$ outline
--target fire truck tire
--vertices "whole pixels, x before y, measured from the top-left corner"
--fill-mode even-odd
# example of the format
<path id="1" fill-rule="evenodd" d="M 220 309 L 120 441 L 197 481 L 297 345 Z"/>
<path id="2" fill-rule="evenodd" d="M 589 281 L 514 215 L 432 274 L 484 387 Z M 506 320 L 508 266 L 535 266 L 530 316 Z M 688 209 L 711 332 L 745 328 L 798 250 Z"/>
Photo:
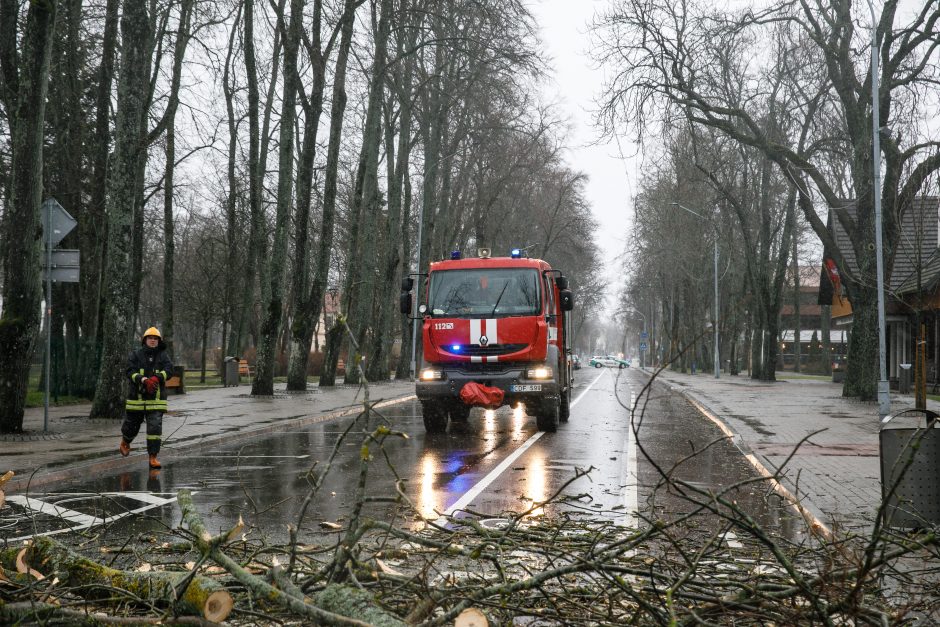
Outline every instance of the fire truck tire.
<path id="1" fill-rule="evenodd" d="M 448 415 L 444 408 L 435 403 L 427 402 L 422 403 L 422 415 L 424 424 L 427 433 L 442 433 L 446 431 L 448 420 Z"/>
<path id="2" fill-rule="evenodd" d="M 539 431 L 552 432 L 557 431 L 559 421 L 560 407 L 560 403 L 558 399 L 554 399 L 544 402 L 540 407 L 536 416 L 537 427 Z"/>
<path id="3" fill-rule="evenodd" d="M 450 417 L 451 421 L 466 422 L 469 418 L 470 413 L 472 408 L 470 406 L 461 404 L 455 404 L 450 410 Z"/>
<path id="4" fill-rule="evenodd" d="M 559 410 L 559 418 L 562 423 L 567 423 L 570 416 L 570 390 L 562 391 Z"/>

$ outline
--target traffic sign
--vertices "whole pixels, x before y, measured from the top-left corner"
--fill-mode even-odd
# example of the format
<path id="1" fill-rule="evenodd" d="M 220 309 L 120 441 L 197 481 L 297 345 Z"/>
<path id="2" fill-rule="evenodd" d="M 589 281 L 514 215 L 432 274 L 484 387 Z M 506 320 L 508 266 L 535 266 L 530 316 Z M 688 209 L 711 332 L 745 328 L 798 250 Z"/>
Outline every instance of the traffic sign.
<path id="1" fill-rule="evenodd" d="M 644 352 L 648 351 L 648 344 L 645 342 L 640 342 L 639 347 L 639 351 Z"/>
<path id="2" fill-rule="evenodd" d="M 77 249 L 59 249 L 51 251 L 51 280 L 55 282 L 66 282 L 75 283 L 79 282 L 80 260 L 80 251 Z M 43 268 L 45 269 L 47 264 L 46 255 L 43 255 Z M 49 279 L 48 272 L 44 272 L 43 279 Z"/>
<path id="3" fill-rule="evenodd" d="M 649 338 L 649 333 L 645 330 L 640 332 L 640 339 L 643 340 L 648 340 Z"/>
<path id="4" fill-rule="evenodd" d="M 43 202 L 41 209 L 41 220 L 44 234 L 43 239 L 47 246 L 56 247 L 65 236 L 75 228 L 77 222 L 54 198 L 49 198 Z M 51 221 L 51 233 L 47 228 Z"/>

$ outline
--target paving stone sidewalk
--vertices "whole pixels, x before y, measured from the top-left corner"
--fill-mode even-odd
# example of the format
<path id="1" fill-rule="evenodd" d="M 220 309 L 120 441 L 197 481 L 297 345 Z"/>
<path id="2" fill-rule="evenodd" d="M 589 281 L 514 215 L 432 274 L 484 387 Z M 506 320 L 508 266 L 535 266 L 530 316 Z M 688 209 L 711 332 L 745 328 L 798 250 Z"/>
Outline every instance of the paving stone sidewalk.
<path id="1" fill-rule="evenodd" d="M 877 403 L 849 399 L 841 397 L 842 385 L 823 380 L 788 378 L 773 382 L 754 381 L 745 376 L 722 375 L 718 380 L 708 373 L 692 375 L 662 371 L 657 380 L 694 400 L 718 417 L 736 436 L 735 441 L 741 450 L 752 453 L 768 470 L 775 471 L 785 463 L 783 484 L 818 518 L 832 529 L 834 525 L 860 532 L 868 530 L 881 500 L 879 437 L 880 426 Z M 892 412 L 915 406 L 913 396 L 892 394 Z M 940 412 L 940 403 L 928 400 L 928 409 Z"/>
<path id="2" fill-rule="evenodd" d="M 285 384 L 278 384 L 273 397 L 251 397 L 249 385 L 191 391 L 184 395 L 171 395 L 169 401 L 170 411 L 164 416 L 162 461 L 171 463 L 174 456 L 185 454 L 222 442 L 228 443 L 269 433 L 287 430 L 357 412 L 362 409 L 363 391 L 359 386 L 311 387 L 305 392 L 287 393 Z M 12 469 L 17 475 L 5 488 L 10 492 L 59 484 L 87 474 L 147 464 L 143 432 L 134 440 L 132 453 L 127 459 L 119 456 L 120 420 L 88 419 L 90 404 L 50 407 L 48 431 L 44 431 L 43 407 L 26 410 L 23 435 L 0 436 L 0 474 Z M 370 401 L 399 401 L 414 397 L 414 382 L 370 383 Z"/>

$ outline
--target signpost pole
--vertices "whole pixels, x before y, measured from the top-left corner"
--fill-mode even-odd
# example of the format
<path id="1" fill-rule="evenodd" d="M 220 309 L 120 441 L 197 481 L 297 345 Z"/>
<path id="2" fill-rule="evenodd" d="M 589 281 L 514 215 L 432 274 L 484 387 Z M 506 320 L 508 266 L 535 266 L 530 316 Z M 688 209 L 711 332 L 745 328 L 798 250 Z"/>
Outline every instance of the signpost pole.
<path id="1" fill-rule="evenodd" d="M 51 203 L 46 203 L 48 213 L 46 233 L 47 260 L 46 269 L 46 287 L 45 320 L 46 342 L 45 377 L 44 412 L 44 433 L 48 431 L 51 366 L 51 326 L 52 304 L 52 251 L 53 247 L 52 238 L 52 211 L 55 206 Z"/>
<path id="2" fill-rule="evenodd" d="M 42 203 L 41 218 L 45 220 L 42 225 L 46 246 L 45 270 L 46 274 L 46 289 L 44 315 L 46 337 L 44 413 L 44 432 L 48 432 L 48 423 L 51 371 L 52 284 L 53 280 L 64 282 L 78 282 L 80 259 L 78 250 L 53 250 L 77 224 L 76 220 L 53 198 L 49 198 Z"/>

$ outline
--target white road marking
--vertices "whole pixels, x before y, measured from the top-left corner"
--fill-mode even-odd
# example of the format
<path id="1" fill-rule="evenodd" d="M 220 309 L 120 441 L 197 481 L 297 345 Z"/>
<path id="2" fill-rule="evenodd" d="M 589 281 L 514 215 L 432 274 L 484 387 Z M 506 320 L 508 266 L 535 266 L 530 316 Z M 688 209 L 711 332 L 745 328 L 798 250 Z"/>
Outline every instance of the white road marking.
<path id="1" fill-rule="evenodd" d="M 282 458 L 287 459 L 305 459 L 310 457 L 310 454 L 298 455 L 227 455 L 221 454 L 219 455 L 206 455 L 194 456 L 195 458 L 212 459 L 278 459 Z"/>
<path id="2" fill-rule="evenodd" d="M 452 516 L 455 512 L 464 508 L 468 505 L 480 494 L 501 474 L 546 432 L 537 431 L 518 448 L 507 457 L 503 461 L 448 508 L 444 512 L 444 516 Z M 574 407 L 606 372 L 606 370 L 595 378 L 575 400 L 571 401 L 570 406 Z"/>
<path id="3" fill-rule="evenodd" d="M 629 416 L 630 421 L 627 427 L 626 442 L 626 457 L 622 463 L 620 484 L 623 486 L 621 492 L 624 516 L 617 523 L 622 526 L 633 527 L 638 527 L 638 469 L 636 440 L 633 425 L 633 408 L 636 402 L 635 393 L 631 385 L 630 390 Z"/>
<path id="4" fill-rule="evenodd" d="M 143 506 L 130 510 L 101 518 L 68 509 L 40 499 L 18 495 L 7 496 L 7 502 L 17 504 L 25 508 L 30 515 L 40 513 L 59 518 L 70 524 L 66 527 L 38 533 L 7 539 L 7 542 L 17 542 L 39 536 L 48 536 L 82 530 L 101 525 L 112 523 L 120 519 L 168 504 L 176 501 L 176 496 L 165 498 L 149 492 L 110 492 L 108 493 L 80 493 L 47 495 L 56 497 L 67 496 L 72 496 L 71 501 L 80 496 L 95 497 L 125 497 L 145 503 Z"/>
<path id="5" fill-rule="evenodd" d="M 723 537 L 729 548 L 735 549 L 739 548 L 743 548 L 744 545 L 741 542 L 737 541 L 737 536 L 733 532 L 729 531 L 724 534 Z"/>

